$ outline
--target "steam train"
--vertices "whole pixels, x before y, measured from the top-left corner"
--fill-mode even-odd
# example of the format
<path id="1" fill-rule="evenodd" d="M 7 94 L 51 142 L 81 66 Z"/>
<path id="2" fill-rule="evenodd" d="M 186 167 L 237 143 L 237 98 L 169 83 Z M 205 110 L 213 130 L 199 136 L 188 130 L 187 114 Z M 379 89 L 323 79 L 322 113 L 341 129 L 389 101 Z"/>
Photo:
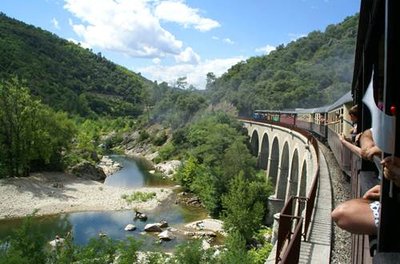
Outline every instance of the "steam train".
<path id="1" fill-rule="evenodd" d="M 400 109 L 400 15 L 400 9 L 395 0 L 361 0 L 352 87 L 350 91 L 331 105 L 310 109 L 280 110 L 255 110 L 253 118 L 259 121 L 282 123 L 309 131 L 328 144 L 336 158 L 343 171 L 351 180 L 353 198 L 360 198 L 370 187 L 380 183 L 382 192 L 380 199 L 381 204 L 380 219 L 377 236 L 352 235 L 352 263 L 400 263 L 400 188 L 382 176 L 382 167 L 379 162 L 384 157 L 393 155 L 400 158 L 400 122 L 396 122 L 397 113 L 396 109 Z M 351 123 L 346 121 L 350 120 L 349 111 L 353 105 L 358 105 L 358 131 L 363 131 L 372 127 L 380 143 L 391 144 L 389 152 L 385 146 L 382 156 L 373 162 L 362 159 L 359 153 L 350 145 L 343 144 L 339 135 L 350 136 Z M 372 94 L 372 105 L 367 103 L 369 94 Z M 392 120 L 391 126 L 384 120 Z"/>

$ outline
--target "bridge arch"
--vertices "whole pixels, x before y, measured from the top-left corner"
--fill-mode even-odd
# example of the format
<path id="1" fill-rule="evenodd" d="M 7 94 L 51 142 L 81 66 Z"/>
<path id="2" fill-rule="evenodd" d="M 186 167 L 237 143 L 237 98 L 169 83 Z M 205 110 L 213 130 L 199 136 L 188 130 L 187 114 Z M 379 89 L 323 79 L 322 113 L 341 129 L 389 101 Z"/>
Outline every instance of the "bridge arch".
<path id="1" fill-rule="evenodd" d="M 251 146 L 252 155 L 253 155 L 257 157 L 259 152 L 259 136 L 257 130 L 254 130 L 252 134 L 250 142 Z"/>
<path id="2" fill-rule="evenodd" d="M 267 133 L 264 133 L 262 138 L 260 151 L 259 156 L 259 161 L 258 163 L 260 168 L 264 170 L 267 170 L 268 168 L 269 154 L 270 150 L 269 143 L 269 138 Z"/>
<path id="3" fill-rule="evenodd" d="M 285 142 L 283 147 L 280 164 L 279 169 L 279 174 L 278 181 L 276 185 L 276 198 L 285 200 L 288 181 L 289 171 L 289 146 L 288 142 Z"/>
<path id="4" fill-rule="evenodd" d="M 288 198 L 291 196 L 297 196 L 298 192 L 299 170 L 299 158 L 298 149 L 295 149 L 293 155 L 292 154 L 291 164 L 290 175 L 287 193 Z"/>
<path id="5" fill-rule="evenodd" d="M 279 153 L 280 155 L 279 141 L 277 137 L 274 137 L 271 150 L 271 154 L 269 170 L 267 174 L 267 176 L 270 180 L 274 187 L 275 186 L 276 186 L 278 174 L 279 164 Z"/>

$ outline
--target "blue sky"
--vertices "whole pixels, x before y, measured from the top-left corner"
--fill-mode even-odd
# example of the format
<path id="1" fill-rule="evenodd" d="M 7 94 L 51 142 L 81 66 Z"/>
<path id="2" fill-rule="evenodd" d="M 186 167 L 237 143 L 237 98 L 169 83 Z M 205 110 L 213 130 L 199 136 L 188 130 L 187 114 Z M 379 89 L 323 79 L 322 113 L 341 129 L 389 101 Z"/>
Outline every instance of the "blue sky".
<path id="1" fill-rule="evenodd" d="M 110 60 L 144 76 L 150 80 L 165 81 L 173 84 L 179 77 L 187 77 L 187 81 L 199 89 L 203 89 L 207 73 L 212 72 L 218 77 L 233 65 L 252 56 L 267 54 L 280 44 L 286 44 L 315 30 L 324 31 L 327 25 L 340 23 L 345 17 L 353 15 L 359 11 L 360 0 L 185 0 L 0 0 L 0 11 L 11 17 L 52 32 L 59 36 L 101 53 Z"/>

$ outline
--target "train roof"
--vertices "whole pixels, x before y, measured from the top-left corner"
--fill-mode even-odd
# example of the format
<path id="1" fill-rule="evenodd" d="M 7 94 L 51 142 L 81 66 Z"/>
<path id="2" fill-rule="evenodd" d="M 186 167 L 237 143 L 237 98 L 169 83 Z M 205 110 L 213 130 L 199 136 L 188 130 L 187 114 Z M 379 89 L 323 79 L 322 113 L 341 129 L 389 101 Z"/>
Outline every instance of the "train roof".
<path id="1" fill-rule="evenodd" d="M 307 113 L 305 114 L 314 113 L 322 113 L 330 111 L 346 103 L 352 102 L 353 100 L 351 91 L 349 91 L 335 102 L 333 104 L 315 108 L 302 108 L 282 110 L 256 110 L 253 112 L 261 113 L 282 114 L 298 114 Z"/>
<path id="2" fill-rule="evenodd" d="M 344 95 L 338 99 L 338 100 L 328 107 L 327 111 L 330 111 L 337 108 L 338 107 L 346 103 L 353 102 L 352 93 L 350 90 L 349 92 Z"/>

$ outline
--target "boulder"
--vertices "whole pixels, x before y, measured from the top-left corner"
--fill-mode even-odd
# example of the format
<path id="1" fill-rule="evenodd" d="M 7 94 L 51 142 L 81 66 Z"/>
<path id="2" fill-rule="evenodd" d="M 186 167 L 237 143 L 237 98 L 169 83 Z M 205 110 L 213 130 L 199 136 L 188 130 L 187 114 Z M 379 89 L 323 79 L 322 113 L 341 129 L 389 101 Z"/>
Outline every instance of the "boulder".
<path id="1" fill-rule="evenodd" d="M 162 232 L 157 236 L 162 240 L 167 241 L 168 241 L 172 240 L 174 237 L 171 231 L 166 230 Z"/>
<path id="2" fill-rule="evenodd" d="M 94 165 L 87 161 L 84 161 L 70 168 L 70 172 L 76 176 L 85 179 L 89 180 L 93 180 L 102 182 L 106 179 L 106 175 L 103 170 L 99 167 Z"/>
<path id="3" fill-rule="evenodd" d="M 134 231 L 136 228 L 136 226 L 132 224 L 128 224 L 124 229 L 126 231 Z"/>
<path id="4" fill-rule="evenodd" d="M 146 226 L 144 228 L 145 231 L 150 232 L 160 232 L 163 230 L 160 227 L 159 223 L 155 223 L 151 224 L 146 224 Z"/>

